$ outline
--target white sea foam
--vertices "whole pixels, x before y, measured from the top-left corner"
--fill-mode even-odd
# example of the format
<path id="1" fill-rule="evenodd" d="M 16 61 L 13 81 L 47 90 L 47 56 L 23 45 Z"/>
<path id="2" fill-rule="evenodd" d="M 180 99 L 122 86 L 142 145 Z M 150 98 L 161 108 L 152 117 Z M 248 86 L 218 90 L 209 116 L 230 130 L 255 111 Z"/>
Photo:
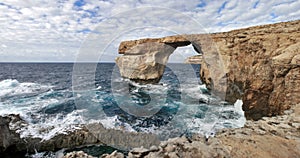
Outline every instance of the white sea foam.
<path id="1" fill-rule="evenodd" d="M 216 105 L 206 106 L 209 108 L 202 114 L 204 114 L 203 118 L 195 118 L 195 114 L 199 111 L 199 104 L 185 104 L 178 102 L 181 106 L 178 112 L 174 118 L 171 123 L 163 127 L 151 127 L 146 129 L 141 127 L 142 132 L 153 133 L 160 135 L 170 136 L 177 132 L 177 136 L 179 134 L 183 134 L 187 130 L 193 133 L 197 133 L 203 135 L 207 137 L 213 137 L 218 130 L 225 128 L 238 128 L 244 126 L 246 120 L 244 116 L 244 112 L 241 107 L 242 107 L 242 100 L 237 100 L 234 106 L 230 105 L 222 108 L 222 105 Z M 221 117 L 222 113 L 227 114 L 226 112 L 228 112 L 230 116 L 225 117 Z"/>
<path id="2" fill-rule="evenodd" d="M 12 79 L 8 79 L 0 82 L 0 115 L 13 114 L 20 114 L 21 116 L 22 117 L 27 118 L 27 113 L 30 112 L 37 111 L 42 108 L 50 104 L 57 103 L 58 101 L 57 99 L 51 98 L 44 100 L 39 97 L 40 92 L 45 94 L 52 93 L 52 86 L 41 85 L 39 84 L 25 82 L 27 83 L 21 83 L 16 80 Z M 26 94 L 34 94 L 39 95 L 35 97 L 20 97 L 22 96 L 26 96 Z M 16 97 L 14 98 L 11 97 Z"/>
<path id="3" fill-rule="evenodd" d="M 27 122 L 29 123 L 26 126 L 19 128 L 19 127 L 13 127 L 13 129 L 20 128 L 18 129 L 15 131 L 19 133 L 20 133 L 20 137 L 23 138 L 31 137 L 32 138 L 41 138 L 43 142 L 44 140 L 48 140 L 59 134 L 67 134 L 68 132 L 76 130 L 81 128 L 81 125 L 85 123 L 85 122 L 82 117 L 81 119 L 80 111 L 75 111 L 71 113 L 70 113 L 65 116 L 63 116 L 59 114 L 54 117 L 49 117 L 45 119 L 41 119 L 44 120 L 36 123 Z M 42 117 L 44 116 L 39 116 Z"/>
<path id="4" fill-rule="evenodd" d="M 242 117 L 238 117 L 240 118 L 233 123 L 235 124 L 237 128 L 239 127 L 243 127 L 245 125 L 246 121 L 246 120 L 243 109 L 242 110 L 243 101 L 239 99 L 239 100 L 236 101 L 234 105 L 235 111 Z"/>
<path id="5" fill-rule="evenodd" d="M 137 131 L 133 129 L 132 126 L 127 123 L 122 122 L 116 117 L 118 116 L 114 116 L 112 117 L 107 117 L 98 121 L 94 120 L 94 122 L 100 122 L 105 128 L 110 129 L 115 129 L 128 131 L 132 132 L 136 132 Z"/>
<path id="6" fill-rule="evenodd" d="M 230 128 L 243 127 L 246 122 L 242 108 L 242 101 L 238 99 L 234 106 L 210 105 L 200 105 L 195 102 L 186 103 L 181 101 L 174 101 L 171 103 L 164 103 L 163 105 L 168 107 L 180 105 L 179 110 L 169 124 L 159 127 L 153 125 L 147 128 L 141 127 L 136 127 L 140 123 L 138 120 L 136 124 L 130 124 L 119 120 L 117 116 L 109 117 L 104 116 L 103 118 L 96 120 L 91 120 L 94 118 L 85 118 L 84 111 L 90 109 L 76 110 L 66 115 L 60 113 L 53 115 L 49 115 L 37 112 L 41 109 L 53 104 L 57 104 L 67 99 L 63 97 L 42 99 L 46 96 L 55 93 L 51 88 L 51 86 L 42 85 L 34 83 L 21 83 L 16 80 L 9 79 L 9 80 L 0 81 L 0 115 L 13 114 L 19 114 L 27 123 L 15 128 L 20 134 L 22 138 L 30 137 L 39 138 L 43 140 L 48 140 L 58 134 L 66 134 L 70 131 L 76 130 L 84 124 L 93 122 L 100 122 L 107 128 L 124 130 L 133 132 L 137 132 L 136 129 L 143 132 L 155 134 L 168 137 L 175 133 L 180 134 L 184 133 L 188 128 L 189 132 L 198 133 L 208 136 L 212 136 L 218 129 L 232 127 Z M 209 102 L 213 99 L 209 94 L 203 93 L 207 90 L 205 85 L 185 84 L 187 85 L 181 85 L 181 92 L 188 97 L 187 100 L 191 98 L 195 100 L 201 100 L 205 102 Z M 164 84 L 160 85 L 141 85 L 131 82 L 137 87 L 136 91 L 137 93 L 140 89 L 145 90 L 150 94 L 157 94 L 158 99 L 162 99 L 162 94 L 167 92 L 171 85 Z M 16 98 L 16 100 L 1 100 L 1 98 L 21 95 L 29 93 L 37 93 L 37 96 L 31 97 L 30 99 L 24 98 Z M 88 93 L 90 100 L 96 107 L 100 105 L 96 103 L 106 102 L 101 98 L 105 96 L 92 96 Z M 226 112 L 239 116 L 232 118 L 226 118 Z M 203 118 L 196 118 L 197 112 L 203 113 Z M 86 96 L 78 93 L 75 98 L 84 98 Z M 207 107 L 207 111 L 201 111 L 201 106 Z M 225 112 L 224 118 L 219 116 Z M 41 120 L 38 122 L 35 120 Z M 118 90 L 123 91 L 123 89 Z"/>
<path id="7" fill-rule="evenodd" d="M 15 95 L 26 94 L 34 93 L 42 91 L 47 91 L 51 89 L 52 87 L 50 86 L 42 85 L 34 83 L 25 82 L 23 83 L 19 83 L 17 80 L 13 79 L 8 79 L 6 80 L 0 81 L 0 97 L 15 96 Z"/>
<path id="8" fill-rule="evenodd" d="M 9 103 L 0 103 L 0 116 L 2 116 L 8 114 L 18 114 L 22 117 L 26 119 L 27 119 L 28 116 L 27 115 L 28 112 L 36 112 L 45 107 L 51 104 L 54 104 L 60 102 L 56 99 L 54 99 L 50 98 L 52 99 L 42 100 L 30 100 L 26 102 L 22 103 L 17 103 L 13 104 Z"/>
<path id="9" fill-rule="evenodd" d="M 18 114 L 26 123 L 10 125 L 11 128 L 16 130 L 16 132 L 20 133 L 21 138 L 31 137 L 34 138 L 41 138 L 42 140 L 46 140 L 50 139 L 56 135 L 63 133 L 65 134 L 69 131 L 77 130 L 80 126 L 80 124 L 85 124 L 80 114 L 82 111 L 77 110 L 70 113 L 66 115 L 59 113 L 55 115 L 49 115 L 39 112 L 44 108 L 50 105 L 57 104 L 67 99 L 61 98 L 44 98 L 44 97 L 53 93 L 52 86 L 43 85 L 35 83 L 21 83 L 16 80 L 12 79 L 0 81 L 0 115 L 4 116 L 10 114 Z M 26 94 L 31 94 L 36 92 L 36 95 L 30 97 L 17 97 L 19 96 L 26 96 Z M 10 97 L 6 100 L 5 97 Z M 18 96 L 12 99 L 14 96 Z"/>

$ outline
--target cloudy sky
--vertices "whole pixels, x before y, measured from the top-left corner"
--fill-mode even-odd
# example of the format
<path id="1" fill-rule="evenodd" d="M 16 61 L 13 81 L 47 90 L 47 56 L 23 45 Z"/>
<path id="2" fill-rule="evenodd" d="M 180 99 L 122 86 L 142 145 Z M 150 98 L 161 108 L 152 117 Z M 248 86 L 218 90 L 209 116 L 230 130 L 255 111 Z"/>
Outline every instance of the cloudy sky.
<path id="1" fill-rule="evenodd" d="M 157 37 L 185 33 L 219 32 L 224 31 L 251 26 L 300 19 L 300 0 L 229 0 L 225 1 L 219 0 L 178 0 L 174 1 L 156 0 L 51 0 L 0 0 L 0 62 L 62 62 L 66 61 L 70 62 L 79 61 L 112 61 L 117 55 L 117 49 L 118 43 L 122 40 L 146 37 Z M 176 50 L 185 55 L 193 54 L 192 48 L 188 47 Z M 95 53 L 100 54 L 98 58 L 95 58 Z M 172 60 L 179 60 L 179 58 L 173 57 Z"/>

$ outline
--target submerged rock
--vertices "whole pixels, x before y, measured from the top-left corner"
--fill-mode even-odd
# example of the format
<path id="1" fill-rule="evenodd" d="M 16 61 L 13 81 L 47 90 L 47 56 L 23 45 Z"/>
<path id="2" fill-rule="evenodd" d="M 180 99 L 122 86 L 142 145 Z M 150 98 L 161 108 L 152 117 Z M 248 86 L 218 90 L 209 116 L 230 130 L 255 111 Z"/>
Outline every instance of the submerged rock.
<path id="1" fill-rule="evenodd" d="M 243 109 L 248 119 L 258 119 L 265 116 L 272 116 L 282 114 L 283 111 L 300 102 L 300 24 L 300 20 L 280 23 L 268 25 L 258 26 L 221 33 L 192 35 L 180 35 L 160 38 L 125 41 L 120 44 L 119 53 L 124 55 L 117 58 L 116 62 L 120 70 L 121 76 L 143 83 L 157 83 L 162 77 L 168 58 L 174 51 L 178 47 L 192 44 L 195 50 L 202 55 L 203 59 L 201 63 L 200 75 L 201 79 L 206 85 L 211 92 L 232 103 L 242 98 L 243 102 Z"/>

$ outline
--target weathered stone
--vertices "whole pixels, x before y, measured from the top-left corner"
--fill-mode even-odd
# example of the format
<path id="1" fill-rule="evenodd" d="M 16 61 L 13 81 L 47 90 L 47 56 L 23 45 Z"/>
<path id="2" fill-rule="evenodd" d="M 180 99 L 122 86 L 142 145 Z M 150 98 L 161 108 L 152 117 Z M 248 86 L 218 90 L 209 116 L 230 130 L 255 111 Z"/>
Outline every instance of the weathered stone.
<path id="1" fill-rule="evenodd" d="M 73 151 L 75 152 L 68 153 L 64 156 L 62 157 L 65 158 L 96 158 L 87 154 L 82 151 L 75 151 L 77 152 Z"/>
<path id="2" fill-rule="evenodd" d="M 140 51 L 137 49 L 141 48 L 145 48 L 144 47 L 150 50 L 155 50 L 155 47 L 154 49 L 150 48 L 156 44 L 161 44 L 168 45 L 175 48 L 177 47 L 186 46 L 190 44 L 191 44 L 190 40 L 184 37 L 186 36 L 184 35 L 180 36 L 172 36 L 161 38 L 150 38 L 138 40 L 126 41 L 121 42 L 120 46 L 119 47 L 119 53 L 122 54 L 136 54 L 134 53 L 135 51 L 139 52 L 143 52 L 143 51 L 147 52 L 149 50 L 144 50 Z M 150 45 L 148 45 L 148 43 L 153 43 Z M 136 53 L 139 54 L 144 54 L 142 53 Z M 136 49 L 133 49 L 134 48 Z"/>
<path id="3" fill-rule="evenodd" d="M 0 132 L 0 153 L 5 151 L 14 153 L 12 152 L 18 151 L 18 149 L 26 148 L 24 140 L 21 139 L 19 134 L 9 128 L 10 121 L 11 122 L 15 122 L 20 121 L 22 120 L 19 115 L 8 115 L 10 116 L 1 117 L 0 115 Z"/>
<path id="4" fill-rule="evenodd" d="M 123 150 L 128 150 L 132 148 L 143 146 L 148 148 L 154 145 L 158 145 L 160 142 L 156 136 L 152 134 L 142 133 L 134 133 L 126 131 L 117 130 L 111 129 L 106 129 L 102 124 L 98 123 L 89 124 L 78 129 L 72 132 L 68 132 L 67 134 L 59 134 L 48 140 L 43 140 L 39 138 L 20 138 L 20 135 L 15 131 L 18 129 L 10 129 L 8 124 L 20 124 L 17 122 L 25 122 L 17 115 L 8 115 L 10 116 L 2 117 L 0 116 L 0 154 L 3 153 L 8 154 L 11 152 L 21 152 L 25 154 L 28 152 L 32 153 L 36 151 L 55 151 L 59 149 L 66 148 L 73 148 L 77 146 L 87 145 L 92 144 L 108 144 Z"/>
<path id="5" fill-rule="evenodd" d="M 176 146 L 172 144 L 168 144 L 165 148 L 165 152 L 173 152 L 174 151 Z"/>
<path id="6" fill-rule="evenodd" d="M 122 77 L 128 78 L 135 81 L 151 83 L 157 83 L 161 78 L 166 64 L 169 56 L 175 49 L 175 48 L 168 45 L 163 44 L 159 43 L 147 43 L 143 45 L 143 46 L 147 48 L 149 47 L 152 51 L 153 47 L 157 50 L 137 55 L 127 55 L 125 52 L 125 55 L 116 59 L 116 62 L 119 68 Z M 148 50 L 146 49 L 140 48 L 140 44 L 139 46 L 133 48 L 128 51 L 130 51 L 135 52 L 133 51 Z"/>
<path id="7" fill-rule="evenodd" d="M 187 157 L 208 158 L 215 157 L 234 158 L 247 157 L 270 158 L 293 157 L 298 157 L 300 154 L 300 131 L 295 128 L 289 128 L 281 127 L 281 124 L 289 125 L 295 123 L 294 118 L 297 117 L 295 113 L 300 105 L 300 103 L 291 109 L 293 113 L 288 115 L 272 117 L 264 117 L 264 119 L 257 121 L 248 120 L 245 127 L 236 129 L 224 129 L 218 132 L 215 137 L 209 138 L 208 140 L 204 139 L 204 136 L 194 134 L 189 142 L 185 137 L 173 138 L 163 142 L 157 147 L 150 147 L 149 150 L 143 147 L 134 149 L 129 152 L 128 157 L 133 158 L 146 157 L 144 158 Z M 110 154 L 110 158 L 117 158 L 118 152 L 113 153 L 115 154 Z M 107 156 L 107 154 L 101 157 Z"/>
<path id="8" fill-rule="evenodd" d="M 105 154 L 100 157 L 102 158 L 124 158 L 125 157 L 124 154 L 116 151 L 115 151 L 110 154 Z"/>
<path id="9" fill-rule="evenodd" d="M 300 20 L 296 21 L 288 22 L 259 26 L 222 33 L 191 35 L 182 35 L 151 39 L 145 39 L 130 41 L 125 41 L 120 44 L 119 53 L 124 55 L 117 58 L 116 62 L 119 67 L 122 76 L 130 79 L 144 83 L 157 83 L 161 78 L 169 56 L 178 46 L 185 46 L 191 43 L 197 52 L 202 54 L 203 59 L 201 64 L 200 75 L 201 79 L 206 85 L 209 90 L 230 102 L 234 102 L 238 99 L 242 98 L 243 102 L 243 109 L 247 118 L 256 120 L 264 116 L 272 116 L 282 114 L 284 110 L 288 109 L 293 105 L 300 103 L 300 57 L 299 53 L 300 49 Z"/>
<path id="10" fill-rule="evenodd" d="M 150 151 L 154 152 L 152 151 L 158 151 L 160 149 L 156 146 L 152 146 L 150 147 Z"/>

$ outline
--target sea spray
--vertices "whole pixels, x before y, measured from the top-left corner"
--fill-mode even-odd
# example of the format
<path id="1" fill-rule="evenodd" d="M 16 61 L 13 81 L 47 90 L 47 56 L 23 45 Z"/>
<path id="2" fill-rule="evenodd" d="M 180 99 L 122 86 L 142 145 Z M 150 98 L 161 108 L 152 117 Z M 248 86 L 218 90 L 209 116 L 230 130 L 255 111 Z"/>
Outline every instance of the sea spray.
<path id="1" fill-rule="evenodd" d="M 126 79 L 118 78 L 111 79 L 107 74 L 111 73 L 114 64 L 101 64 L 104 68 L 95 73 L 96 78 L 95 83 L 82 83 L 80 86 L 95 84 L 94 88 L 79 92 L 72 92 L 71 75 L 72 65 L 64 64 L 49 65 L 45 64 L 39 65 L 44 69 L 37 69 L 29 64 L 24 66 L 24 69 L 28 66 L 32 69 L 28 75 L 25 70 L 17 74 L 14 79 L 0 78 L 0 115 L 18 114 L 26 121 L 21 124 L 15 124 L 14 128 L 20 133 L 22 138 L 30 137 L 39 138 L 43 140 L 48 140 L 59 134 L 66 134 L 70 131 L 78 130 L 83 125 L 91 123 L 100 122 L 107 128 L 138 132 L 152 133 L 156 134 L 163 140 L 181 135 L 185 133 L 196 133 L 204 135 L 213 131 L 224 128 L 231 128 L 242 127 L 245 121 L 244 114 L 241 108 L 241 101 L 238 101 L 234 106 L 217 99 L 209 93 L 205 86 L 198 81 L 186 82 L 184 86 L 180 84 L 170 69 L 166 68 L 165 74 L 159 84 L 153 85 L 141 85 Z M 150 117 L 135 117 L 123 111 L 116 102 L 114 97 L 111 93 L 111 81 L 120 82 L 124 82 L 133 86 L 133 95 L 132 99 L 133 103 L 142 103 L 137 106 L 142 106 L 148 101 L 147 93 L 158 93 L 163 92 L 168 95 L 164 103 L 159 105 L 161 108 L 157 113 Z M 185 102 L 182 101 L 182 97 L 185 97 Z M 100 116 L 99 111 L 105 114 Z M 18 70 L 23 68 L 18 66 Z M 87 73 L 91 73 L 88 71 L 81 74 Z M 144 94 L 140 95 L 141 90 Z M 187 95 L 182 96 L 183 93 Z"/>

